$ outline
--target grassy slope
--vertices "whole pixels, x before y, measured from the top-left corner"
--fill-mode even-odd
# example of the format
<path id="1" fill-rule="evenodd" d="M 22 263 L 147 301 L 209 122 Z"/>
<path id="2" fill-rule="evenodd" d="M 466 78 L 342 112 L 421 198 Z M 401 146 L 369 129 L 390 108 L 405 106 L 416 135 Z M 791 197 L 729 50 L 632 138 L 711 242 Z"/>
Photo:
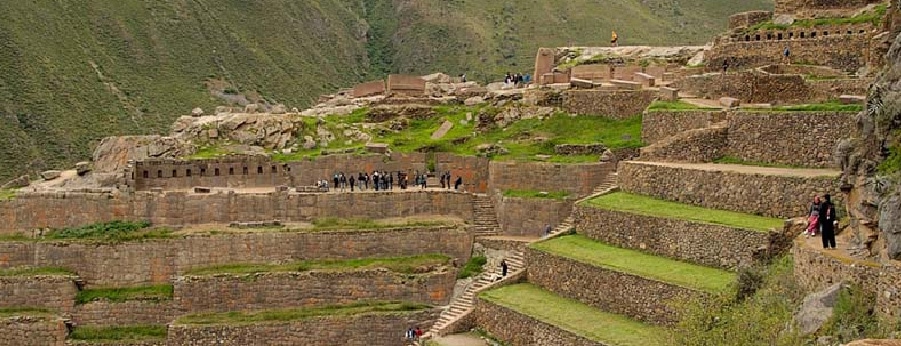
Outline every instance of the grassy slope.
<path id="1" fill-rule="evenodd" d="M 724 270 L 691 264 L 627 249 L 619 248 L 595 241 L 581 235 L 569 235 L 531 245 L 536 249 L 593 265 L 607 268 L 685 287 L 711 292 L 726 292 L 736 279 L 736 274 Z"/>

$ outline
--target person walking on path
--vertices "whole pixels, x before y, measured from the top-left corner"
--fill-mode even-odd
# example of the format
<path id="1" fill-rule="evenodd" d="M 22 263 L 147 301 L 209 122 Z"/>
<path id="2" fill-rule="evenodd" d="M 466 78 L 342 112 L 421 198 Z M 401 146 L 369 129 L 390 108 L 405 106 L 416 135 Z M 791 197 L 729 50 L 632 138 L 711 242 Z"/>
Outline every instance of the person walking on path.
<path id="1" fill-rule="evenodd" d="M 820 206 L 819 211 L 819 217 L 818 217 L 821 229 L 822 244 L 824 249 L 836 249 L 835 232 L 835 223 L 837 223 L 837 219 L 834 205 L 831 201 L 831 195 L 826 194 L 823 201 Z"/>
<path id="2" fill-rule="evenodd" d="M 552 228 L 550 224 L 546 224 L 545 226 L 544 233 L 544 238 L 548 238 L 551 234 L 552 232 Z"/>
<path id="3" fill-rule="evenodd" d="M 808 210 L 808 226 L 805 232 L 806 237 L 815 236 L 816 232 L 819 228 L 819 210 L 822 203 L 819 196 L 814 196 L 814 200 Z"/>
<path id="4" fill-rule="evenodd" d="M 612 31 L 611 38 L 611 46 L 614 47 L 618 47 L 618 36 L 616 32 L 614 31 Z"/>

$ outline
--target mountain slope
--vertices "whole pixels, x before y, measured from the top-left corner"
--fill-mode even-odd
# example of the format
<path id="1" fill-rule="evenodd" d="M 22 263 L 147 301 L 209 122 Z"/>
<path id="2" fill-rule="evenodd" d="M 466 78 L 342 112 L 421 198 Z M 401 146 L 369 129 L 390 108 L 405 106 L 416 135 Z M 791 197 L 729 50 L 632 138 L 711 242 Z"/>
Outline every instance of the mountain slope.
<path id="1" fill-rule="evenodd" d="M 702 43 L 710 39 L 709 34 L 723 29 L 730 13 L 748 9 L 773 7 L 770 0 L 572 0 L 568 1 L 532 0 L 193 0 L 152 1 L 142 0 L 24 1 L 1 0 L 4 11 L 0 11 L 0 181 L 22 173 L 63 166 L 88 158 L 94 143 L 107 135 L 165 133 L 175 117 L 198 105 L 209 111 L 216 105 L 260 100 L 300 107 L 309 105 L 317 95 L 390 73 L 468 73 L 472 79 L 486 82 L 507 70 L 525 72 L 530 68 L 537 47 L 572 44 L 605 45 L 611 29 L 619 31 L 623 44 L 671 44 Z"/>

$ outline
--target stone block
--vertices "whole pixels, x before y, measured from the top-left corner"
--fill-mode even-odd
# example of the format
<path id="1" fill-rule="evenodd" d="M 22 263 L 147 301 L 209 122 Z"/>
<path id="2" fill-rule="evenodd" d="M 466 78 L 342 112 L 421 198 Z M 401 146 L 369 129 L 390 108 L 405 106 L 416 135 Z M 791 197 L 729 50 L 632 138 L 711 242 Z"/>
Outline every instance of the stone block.
<path id="1" fill-rule="evenodd" d="M 85 161 L 76 163 L 75 167 L 76 169 L 76 173 L 80 176 L 84 176 L 87 172 L 91 171 L 90 162 L 83 162 Z"/>
<path id="2" fill-rule="evenodd" d="M 675 81 L 675 73 L 671 72 L 664 72 L 662 76 L 662 80 L 666 82 Z"/>
<path id="3" fill-rule="evenodd" d="M 154 187 L 149 189 L 151 193 L 159 194 L 163 193 L 163 189 L 160 187 Z"/>
<path id="4" fill-rule="evenodd" d="M 841 104 L 865 104 L 866 102 L 866 97 L 862 96 L 846 95 L 841 95 L 839 98 Z"/>
<path id="5" fill-rule="evenodd" d="M 209 187 L 194 187 L 193 190 L 194 193 L 203 194 L 209 193 L 211 192 L 211 188 Z"/>
<path id="6" fill-rule="evenodd" d="M 620 89 L 631 90 L 640 90 L 642 87 L 642 83 L 635 82 L 622 80 L 611 80 L 610 83 L 614 85 L 618 88 Z"/>
<path id="7" fill-rule="evenodd" d="M 30 185 L 30 177 L 27 175 L 23 175 L 6 183 L 0 187 L 0 189 L 9 189 L 25 187 Z"/>
<path id="8" fill-rule="evenodd" d="M 57 170 L 49 170 L 40 173 L 41 177 L 45 180 L 52 180 L 60 177 L 62 172 Z"/>
<path id="9" fill-rule="evenodd" d="M 546 74 L 551 73 L 555 64 L 555 58 L 556 54 L 554 49 L 550 48 L 539 48 L 539 49 L 536 55 L 534 70 L 533 76 L 542 77 L 537 81 L 541 84 L 546 84 L 543 80 L 543 78 Z"/>
<path id="10" fill-rule="evenodd" d="M 353 97 L 357 98 L 373 96 L 382 95 L 384 94 L 386 89 L 384 80 L 377 80 L 364 83 L 358 84 L 353 88 Z"/>
<path id="11" fill-rule="evenodd" d="M 208 132 L 208 137 L 211 139 L 217 139 L 218 137 L 218 129 L 209 129 Z"/>
<path id="12" fill-rule="evenodd" d="M 659 90 L 659 97 L 663 100 L 671 101 L 680 99 L 679 98 L 679 89 L 667 87 L 661 87 Z"/>
<path id="13" fill-rule="evenodd" d="M 725 97 L 721 97 L 719 100 L 720 105 L 725 106 L 723 107 L 734 108 L 740 106 L 740 100 L 736 99 L 737 98 Z"/>
<path id="14" fill-rule="evenodd" d="M 199 117 L 204 115 L 204 112 L 202 108 L 198 107 L 197 107 L 193 109 L 192 108 L 191 115 L 195 117 Z"/>
<path id="15" fill-rule="evenodd" d="M 645 87 L 654 87 L 656 84 L 656 78 L 652 75 L 644 73 L 638 72 L 636 73 L 635 74 L 635 81 L 640 83 Z"/>
<path id="16" fill-rule="evenodd" d="M 367 152 L 373 153 L 384 154 L 388 153 L 389 146 L 388 144 L 380 143 L 367 143 L 365 147 L 366 147 Z"/>
<path id="17" fill-rule="evenodd" d="M 405 75 L 393 74 L 388 76 L 387 83 L 387 93 L 392 95 L 415 96 L 421 96 L 425 94 L 426 81 L 419 76 Z"/>
<path id="18" fill-rule="evenodd" d="M 589 80 L 580 79 L 574 78 L 573 77 L 570 81 L 571 86 L 575 88 L 586 89 L 590 89 L 594 88 L 595 84 Z"/>
<path id="19" fill-rule="evenodd" d="M 289 188 L 290 187 L 283 185 L 279 185 L 281 186 L 277 186 L 276 189 L 279 192 L 287 192 Z"/>

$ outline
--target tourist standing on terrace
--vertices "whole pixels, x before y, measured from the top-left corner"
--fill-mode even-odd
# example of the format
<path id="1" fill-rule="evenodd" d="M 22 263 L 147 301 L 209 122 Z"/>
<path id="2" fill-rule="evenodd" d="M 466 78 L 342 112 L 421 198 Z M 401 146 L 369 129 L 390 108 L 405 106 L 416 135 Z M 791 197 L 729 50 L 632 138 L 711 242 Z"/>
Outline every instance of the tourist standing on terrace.
<path id="1" fill-rule="evenodd" d="M 614 47 L 618 47 L 618 36 L 616 32 L 614 31 L 612 31 L 611 38 L 611 46 Z"/>
<path id="2" fill-rule="evenodd" d="M 502 277 L 506 277 L 508 270 L 508 266 L 505 260 L 502 260 L 501 265 L 502 273 Z"/>
<path id="3" fill-rule="evenodd" d="M 354 192 L 355 183 L 355 179 L 353 175 L 351 175 L 349 179 L 350 191 L 353 192 Z"/>
<path id="4" fill-rule="evenodd" d="M 729 67 L 729 63 L 728 58 L 724 58 L 722 67 L 723 71 L 723 73 L 724 75 L 727 71 Z"/>
<path id="5" fill-rule="evenodd" d="M 791 53 L 790 47 L 786 46 L 786 47 L 783 52 L 783 56 L 784 56 L 783 60 L 784 64 L 786 64 L 790 65 L 791 63 L 790 57 Z"/>
<path id="6" fill-rule="evenodd" d="M 463 182 L 461 177 L 458 176 L 458 177 L 455 183 L 454 189 L 458 191 Z"/>
<path id="7" fill-rule="evenodd" d="M 819 221 L 821 229 L 822 243 L 824 249 L 836 249 L 835 232 L 835 223 L 837 223 L 837 219 L 834 205 L 831 201 L 831 195 L 826 194 L 823 201 L 820 206 L 819 211 Z"/>
<path id="8" fill-rule="evenodd" d="M 819 227 L 819 210 L 822 204 L 819 196 L 814 196 L 814 200 L 808 210 L 808 227 L 804 234 L 808 237 L 815 236 L 817 231 Z"/>

